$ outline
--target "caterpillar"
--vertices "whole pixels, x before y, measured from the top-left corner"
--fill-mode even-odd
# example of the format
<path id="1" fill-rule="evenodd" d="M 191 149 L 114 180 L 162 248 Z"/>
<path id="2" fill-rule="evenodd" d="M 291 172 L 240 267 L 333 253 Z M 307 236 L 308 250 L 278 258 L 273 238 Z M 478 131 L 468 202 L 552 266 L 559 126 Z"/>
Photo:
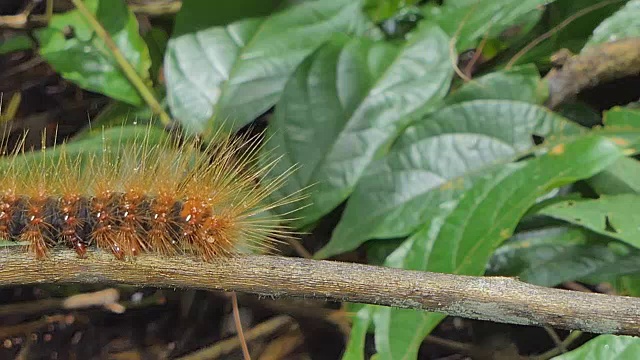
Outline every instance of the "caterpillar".
<path id="1" fill-rule="evenodd" d="M 216 136 L 210 144 L 203 146 L 196 140 L 178 141 L 175 136 L 167 136 L 158 141 L 152 141 L 148 130 L 133 141 L 110 146 L 113 142 L 103 135 L 102 146 L 99 152 L 69 151 L 66 144 L 27 153 L 23 150 L 8 152 L 0 165 L 0 239 L 26 244 L 27 251 L 38 259 L 46 259 L 54 247 L 73 248 L 79 257 L 85 256 L 88 249 L 95 248 L 111 252 L 118 260 L 131 259 L 142 253 L 156 253 L 166 256 L 192 254 L 206 261 L 247 251 L 268 250 L 274 243 L 290 237 L 292 233 L 273 212 L 275 208 L 296 201 L 295 196 L 273 201 L 269 200 L 271 194 L 282 185 L 289 172 L 262 180 L 278 161 L 257 162 L 260 145 L 259 136 L 247 137 Z"/>

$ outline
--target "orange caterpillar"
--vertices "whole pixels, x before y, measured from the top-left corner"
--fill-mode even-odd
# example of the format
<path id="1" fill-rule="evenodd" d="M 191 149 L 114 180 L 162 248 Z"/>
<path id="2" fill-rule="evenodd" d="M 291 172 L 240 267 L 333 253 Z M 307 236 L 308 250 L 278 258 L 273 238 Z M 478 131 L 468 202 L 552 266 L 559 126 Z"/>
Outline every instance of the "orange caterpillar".
<path id="1" fill-rule="evenodd" d="M 273 168 L 275 161 L 260 167 L 255 159 L 260 145 L 257 138 L 233 140 L 229 138 L 219 139 L 202 151 L 195 142 L 183 143 L 165 139 L 153 145 L 146 134 L 142 140 L 112 149 L 103 144 L 102 152 L 90 154 L 72 153 L 63 145 L 56 149 L 27 154 L 14 153 L 3 159 L 6 163 L 0 172 L 0 238 L 26 243 L 29 252 L 39 259 L 45 259 L 54 246 L 70 246 L 82 257 L 91 246 L 109 251 L 119 259 L 131 258 L 143 252 L 152 252 L 170 256 L 185 253 L 195 254 L 205 260 L 231 255 L 245 248 L 267 249 L 276 241 L 288 237 L 291 233 L 280 226 L 280 220 L 268 211 L 295 200 L 291 198 L 272 203 L 265 203 L 269 195 L 281 185 L 287 173 L 261 184 L 257 181 Z"/>

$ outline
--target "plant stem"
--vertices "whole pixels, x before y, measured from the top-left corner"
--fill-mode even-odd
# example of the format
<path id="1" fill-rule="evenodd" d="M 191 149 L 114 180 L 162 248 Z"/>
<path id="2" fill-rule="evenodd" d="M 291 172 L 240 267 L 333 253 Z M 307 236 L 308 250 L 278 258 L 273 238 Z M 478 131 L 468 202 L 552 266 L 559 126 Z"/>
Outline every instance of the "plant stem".
<path id="1" fill-rule="evenodd" d="M 80 13 L 100 38 L 107 46 L 112 53 L 116 61 L 125 75 L 154 113 L 158 115 L 162 124 L 168 127 L 171 123 L 171 118 L 164 110 L 152 92 L 147 86 L 133 67 L 124 56 L 111 37 L 98 20 L 85 5 L 82 0 L 71 0 Z"/>

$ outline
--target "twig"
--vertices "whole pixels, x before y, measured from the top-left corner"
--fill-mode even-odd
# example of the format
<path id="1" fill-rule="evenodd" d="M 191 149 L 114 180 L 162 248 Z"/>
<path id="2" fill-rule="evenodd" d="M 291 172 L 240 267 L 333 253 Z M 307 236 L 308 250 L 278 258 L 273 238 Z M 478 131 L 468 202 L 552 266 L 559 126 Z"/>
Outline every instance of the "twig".
<path id="1" fill-rule="evenodd" d="M 452 66 L 457 75 L 466 82 L 472 81 L 459 67 L 457 63 L 458 56 L 456 54 L 456 44 L 462 29 L 467 22 L 469 17 L 475 10 L 478 5 L 479 4 L 475 4 L 465 15 L 458 26 L 454 34 L 449 42 L 449 54 L 452 62 Z"/>
<path id="2" fill-rule="evenodd" d="M 73 316 L 61 315 L 53 315 L 51 316 L 44 316 L 42 319 L 17 325 L 12 326 L 0 327 L 0 339 L 9 337 L 14 336 L 24 336 L 38 329 L 53 323 L 67 323 L 71 324 L 75 320 Z"/>
<path id="3" fill-rule="evenodd" d="M 531 360 L 548 360 L 562 353 L 576 340 L 583 334 L 582 331 L 577 330 L 572 332 L 564 339 L 560 345 L 540 355 L 530 357 Z"/>
<path id="4" fill-rule="evenodd" d="M 158 115 L 162 124 L 168 127 L 171 123 L 171 118 L 164 110 L 161 105 L 130 63 L 127 60 L 111 37 L 97 19 L 84 4 L 82 0 L 71 0 L 82 16 L 88 23 L 98 36 L 107 46 L 113 55 L 116 61 L 125 75 L 154 113 Z"/>
<path id="5" fill-rule="evenodd" d="M 569 290 L 585 292 L 592 292 L 590 289 L 583 285 L 579 283 L 573 281 L 563 282 L 562 286 Z"/>
<path id="6" fill-rule="evenodd" d="M 94 250 L 85 258 L 80 258 L 71 250 L 55 250 L 49 260 L 36 260 L 17 245 L 0 252 L 0 286 L 49 283 L 117 283 L 145 286 L 235 291 L 274 297 L 307 297 L 426 310 L 468 318 L 524 325 L 547 325 L 558 328 L 582 330 L 588 332 L 640 335 L 640 298 L 576 292 L 530 285 L 512 278 L 498 277 L 477 277 L 404 270 L 359 264 L 272 256 L 240 256 L 219 259 L 210 264 L 186 256 L 174 257 L 162 257 L 155 254 L 144 254 L 131 261 L 120 261 L 105 252 Z"/>
<path id="7" fill-rule="evenodd" d="M 300 257 L 309 258 L 309 259 L 314 257 L 313 256 L 298 240 L 294 239 L 287 239 L 287 242 L 294 250 Z"/>
<path id="8" fill-rule="evenodd" d="M 8 15 L 0 16 L 0 28 L 22 29 L 26 28 L 29 22 L 29 18 L 32 12 L 35 8 L 37 4 L 35 0 L 30 0 L 25 7 L 19 14 L 13 15 Z"/>
<path id="9" fill-rule="evenodd" d="M 291 354 L 304 343 L 304 337 L 300 329 L 296 328 L 281 336 L 275 339 L 265 346 L 265 347 L 262 351 L 258 360 L 275 360 L 291 358 Z"/>
<path id="10" fill-rule="evenodd" d="M 473 344 L 469 344 L 452 340 L 446 339 L 431 335 L 430 335 L 425 338 L 425 342 L 433 344 L 467 355 L 471 355 L 477 352 L 477 348 Z"/>
<path id="11" fill-rule="evenodd" d="M 231 292 L 232 306 L 234 321 L 238 338 L 240 342 L 244 360 L 251 360 L 251 358 L 246 339 L 243 331 L 241 318 L 240 315 L 237 297 L 237 295 L 235 292 Z"/>
<path id="12" fill-rule="evenodd" d="M 271 319 L 259 324 L 246 332 L 246 341 L 253 341 L 260 338 L 265 337 L 291 327 L 295 324 L 292 318 L 288 316 L 283 315 Z M 187 355 L 178 359 L 179 360 L 189 360 L 214 359 L 230 353 L 239 347 L 241 343 L 238 337 L 232 338 L 218 342 L 212 346 Z"/>
<path id="13" fill-rule="evenodd" d="M 552 340 L 554 342 L 555 346 L 559 348 L 561 352 L 566 352 L 566 347 L 563 346 L 562 340 L 554 329 L 548 326 L 543 326 L 544 329 Z"/>
<path id="14" fill-rule="evenodd" d="M 64 300 L 65 299 L 58 299 L 54 298 L 52 299 L 47 299 L 39 300 L 28 302 L 23 302 L 7 304 L 0 306 L 0 317 L 9 315 L 28 314 L 37 313 L 60 309 Z"/>
<path id="15" fill-rule="evenodd" d="M 104 307 L 108 310 L 112 310 L 112 306 L 116 305 L 119 297 L 119 292 L 115 289 L 111 288 L 93 292 L 83 293 L 70 296 L 66 298 L 54 298 L 38 300 L 34 301 L 8 304 L 0 306 L 0 316 L 14 315 L 19 314 L 29 314 L 61 309 L 66 310 L 75 310 L 97 306 Z"/>
<path id="16" fill-rule="evenodd" d="M 22 95 L 20 91 L 16 91 L 18 92 L 13 93 L 5 110 L 2 106 L 2 102 L 3 98 L 2 94 L 0 94 L 0 123 L 6 123 L 10 122 L 15 118 L 20 106 L 22 99 Z"/>
<path id="17" fill-rule="evenodd" d="M 4 28 L 21 30 L 39 28 L 46 26 L 53 15 L 53 5 L 54 0 L 46 0 L 45 10 L 44 14 L 32 14 L 37 4 L 36 0 L 30 0 L 25 7 L 20 13 L 13 15 L 4 15 L 0 16 L 0 29 Z M 132 0 L 128 0 L 129 9 L 136 14 L 142 14 L 150 16 L 158 16 L 171 15 L 180 11 L 182 4 L 182 0 L 156 0 L 149 2 Z"/>
<path id="18" fill-rule="evenodd" d="M 115 313 L 123 313 L 125 310 L 124 306 L 118 303 L 120 295 L 119 291 L 114 288 L 105 289 L 93 292 L 74 295 L 67 298 L 62 302 L 62 308 L 69 310 L 74 309 L 81 309 L 99 306 Z"/>
<path id="19" fill-rule="evenodd" d="M 488 40 L 489 30 L 487 30 L 478 46 L 476 48 L 472 57 L 465 67 L 463 71 L 471 80 L 473 74 L 474 68 L 477 62 L 481 56 L 487 41 Z"/>

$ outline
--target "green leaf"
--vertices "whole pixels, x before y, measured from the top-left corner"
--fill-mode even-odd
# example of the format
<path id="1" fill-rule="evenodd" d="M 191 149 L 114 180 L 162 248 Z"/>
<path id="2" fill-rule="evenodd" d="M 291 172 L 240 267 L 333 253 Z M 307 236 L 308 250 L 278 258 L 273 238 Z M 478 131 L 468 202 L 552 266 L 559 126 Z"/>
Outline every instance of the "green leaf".
<path id="1" fill-rule="evenodd" d="M 636 128 L 640 128 L 640 109 L 627 108 L 623 107 L 614 107 L 604 113 L 604 117 L 603 121 L 605 125 L 610 126 L 626 126 Z"/>
<path id="2" fill-rule="evenodd" d="M 197 13 L 209 16 L 211 7 L 210 2 L 205 2 L 206 10 L 201 9 L 203 2 L 186 2 L 177 19 L 176 32 L 170 40 L 165 58 L 165 74 L 167 82 L 168 102 L 175 117 L 192 133 L 201 133 L 218 126 L 218 121 L 236 129 L 251 121 L 274 105 L 279 98 L 288 77 L 302 60 L 335 33 L 362 33 L 371 26 L 361 10 L 361 1 L 340 0 L 306 2 L 265 18 L 244 19 L 225 26 L 216 26 L 215 17 L 210 24 L 200 22 L 199 27 L 194 29 L 189 20 Z M 188 31 L 179 28 L 181 23 L 189 27 Z"/>
<path id="3" fill-rule="evenodd" d="M 640 338 L 630 336 L 604 335 L 600 335 L 574 350 L 553 358 L 555 360 L 583 360 L 634 359 L 640 358 Z"/>
<path id="4" fill-rule="evenodd" d="M 573 142 L 564 144 L 561 151 L 556 150 L 533 160 L 507 165 L 481 178 L 457 200 L 441 205 L 441 212 L 430 219 L 424 227 L 413 235 L 393 254 L 389 257 L 387 265 L 407 269 L 471 275 L 481 275 L 491 255 L 498 245 L 511 236 L 520 219 L 535 202 L 537 198 L 552 189 L 592 176 L 623 155 L 623 150 L 607 139 L 592 135 L 586 135 Z M 436 313 L 426 313 L 418 311 L 383 308 L 374 313 L 376 345 L 382 359 L 408 359 L 416 357 L 417 350 L 423 339 L 446 315 Z M 404 336 L 395 336 L 397 330 Z"/>
<path id="5" fill-rule="evenodd" d="M 465 101 L 485 99 L 498 99 L 520 101 L 532 103 L 542 104 L 547 96 L 545 88 L 540 85 L 540 77 L 537 68 L 533 65 L 526 65 L 506 70 L 492 72 L 466 83 L 459 89 L 454 92 L 445 99 L 447 104 L 451 104 L 460 103 Z"/>
<path id="6" fill-rule="evenodd" d="M 75 141 L 100 134 L 106 129 L 111 128 L 118 128 L 127 125 L 145 125 L 154 122 L 152 111 L 147 107 L 137 107 L 121 102 L 113 101 L 102 108 L 100 112 L 92 121 L 92 126 L 85 128 L 73 137 Z"/>
<path id="7" fill-rule="evenodd" d="M 387 156 L 371 165 L 354 190 L 341 219 L 334 231 L 331 240 L 316 256 L 326 257 L 354 249 L 367 240 L 374 238 L 391 238 L 409 235 L 424 223 L 445 200 L 454 198 L 471 185 L 471 178 L 494 166 L 511 162 L 533 150 L 535 145 L 531 135 L 546 137 L 581 133 L 582 128 L 542 107 L 517 101 L 497 100 L 476 100 L 453 105 L 443 109 L 409 127 L 397 141 Z"/>
<path id="8" fill-rule="evenodd" d="M 585 46 L 585 48 L 601 43 L 608 42 L 635 37 L 640 37 L 640 0 L 630 0 L 627 4 L 611 16 L 600 23 L 593 32 L 593 34 Z"/>
<path id="9" fill-rule="evenodd" d="M 159 77 L 168 40 L 168 35 L 162 28 L 154 27 L 145 34 L 144 39 L 148 47 L 152 63 L 150 71 L 152 81 L 157 82 Z"/>
<path id="10" fill-rule="evenodd" d="M 456 48 L 460 51 L 475 47 L 476 42 L 489 32 L 490 38 L 494 38 L 504 31 L 511 27 L 518 25 L 518 20 L 522 20 L 523 16 L 533 12 L 541 13 L 544 5 L 554 1 L 552 0 L 523 0 L 519 1 L 507 0 L 474 0 L 461 2 L 448 1 L 444 6 L 437 6 L 429 5 L 425 7 L 425 17 L 435 21 L 451 36 L 456 38 Z"/>
<path id="11" fill-rule="evenodd" d="M 356 183 L 377 152 L 387 145 L 409 121 L 411 117 L 440 102 L 449 88 L 452 74 L 446 35 L 435 25 L 425 23 L 410 34 L 408 42 L 402 47 L 361 38 L 349 40 L 343 36 L 335 38 L 302 63 L 288 83 L 269 126 L 267 135 L 270 139 L 265 150 L 283 157 L 274 170 L 276 175 L 296 164 L 300 167 L 276 195 L 281 198 L 313 184 L 306 207 L 295 214 L 301 218 L 300 225 L 306 225 L 318 219 L 333 209 L 348 197 Z"/>
<path id="12" fill-rule="evenodd" d="M 127 145 L 140 144 L 143 139 L 150 145 L 160 144 L 167 139 L 168 134 L 164 129 L 145 125 L 140 126 L 136 125 L 123 126 L 110 128 L 102 130 L 96 130 L 77 140 L 73 139 L 63 145 L 57 145 L 51 148 L 47 148 L 44 156 L 52 162 L 50 163 L 56 163 L 64 145 L 64 152 L 71 157 L 79 156 L 84 161 L 92 156 L 101 154 L 108 150 L 118 150 Z M 15 160 L 10 157 L 4 157 L 0 159 L 0 171 L 6 171 L 9 166 L 13 169 L 25 167 L 27 172 L 38 162 L 42 159 L 43 151 L 31 151 L 18 155 Z"/>
<path id="13" fill-rule="evenodd" d="M 563 282 L 577 280 L 598 273 L 602 268 L 607 267 L 610 274 L 614 271 L 614 267 L 626 258 L 638 259 L 640 252 L 619 251 L 617 247 L 620 243 L 612 243 L 585 229 L 577 227 L 556 227 L 554 228 L 530 231 L 523 233 L 519 233 L 495 251 L 489 264 L 487 272 L 492 275 L 516 276 L 523 281 L 542 286 L 553 287 Z M 627 269 L 621 267 L 618 271 L 623 274 Z"/>
<path id="14" fill-rule="evenodd" d="M 40 43 L 40 53 L 49 64 L 66 79 L 71 81 L 88 90 L 98 92 L 133 105 L 140 105 L 144 102 L 121 70 L 107 46 L 96 34 L 77 10 L 52 16 L 48 27 L 37 32 Z M 86 0 L 85 4 L 96 17 L 114 41 L 120 50 L 142 79 L 150 83 L 149 72 L 151 64 L 148 48 L 138 32 L 138 24 L 134 15 L 122 0 L 103 1 L 95 0 Z"/>
<path id="15" fill-rule="evenodd" d="M 633 194 L 622 194 L 624 195 L 606 196 L 602 196 L 598 199 L 594 200 L 585 200 L 579 201 L 571 200 L 554 204 L 541 210 L 540 213 L 554 218 L 563 220 L 586 228 L 596 232 L 625 242 L 635 247 L 640 248 L 640 206 L 640 196 Z"/>
<path id="16" fill-rule="evenodd" d="M 602 172 L 587 180 L 587 182 L 598 194 L 605 195 L 614 195 L 631 193 L 640 195 L 640 162 L 632 158 L 621 158 Z"/>
<path id="17" fill-rule="evenodd" d="M 585 127 L 591 128 L 602 125 L 602 115 L 600 111 L 596 111 L 592 106 L 582 102 L 576 101 L 574 102 L 561 104 L 558 108 L 554 109 L 555 112 Z"/>
<path id="18" fill-rule="evenodd" d="M 364 360 L 365 358 L 364 350 L 365 346 L 365 339 L 370 325 L 372 321 L 372 314 L 375 307 L 367 305 L 364 305 L 357 311 L 356 316 L 353 321 L 349 339 L 344 353 L 342 357 L 343 360 Z"/>
<path id="19" fill-rule="evenodd" d="M 366 0 L 363 7 L 365 11 L 372 20 L 376 22 L 380 22 L 389 18 L 390 18 L 398 12 L 417 3 L 419 0 Z"/>
<path id="20" fill-rule="evenodd" d="M 239 20 L 267 16 L 274 12 L 285 3 L 290 2 L 287 0 L 274 0 L 270 1 L 258 0 L 249 0 L 219 1 L 214 4 L 209 0 L 189 0 L 184 3 L 176 17 L 172 36 L 176 37 L 215 26 L 223 26 Z"/>
<path id="21" fill-rule="evenodd" d="M 599 0 L 597 10 L 591 7 L 597 4 L 592 0 L 557 0 L 547 6 L 545 20 L 540 22 L 537 27 L 524 38 L 520 48 L 552 29 L 558 29 L 552 35 L 522 56 L 516 63 L 520 64 L 534 62 L 548 64 L 551 55 L 561 49 L 567 49 L 575 53 L 580 51 L 595 28 L 599 23 L 611 15 L 623 5 L 623 1 L 614 1 L 607 3 Z M 566 25 L 561 28 L 561 24 Z"/>
<path id="22" fill-rule="evenodd" d="M 34 46 L 33 42 L 29 36 L 25 35 L 14 35 L 0 42 L 0 54 L 5 54 L 17 51 L 25 50 L 29 50 Z"/>
<path id="23" fill-rule="evenodd" d="M 623 276 L 619 278 L 617 289 L 617 293 L 623 295 L 627 296 L 640 297 L 640 274 L 636 274 Z"/>

